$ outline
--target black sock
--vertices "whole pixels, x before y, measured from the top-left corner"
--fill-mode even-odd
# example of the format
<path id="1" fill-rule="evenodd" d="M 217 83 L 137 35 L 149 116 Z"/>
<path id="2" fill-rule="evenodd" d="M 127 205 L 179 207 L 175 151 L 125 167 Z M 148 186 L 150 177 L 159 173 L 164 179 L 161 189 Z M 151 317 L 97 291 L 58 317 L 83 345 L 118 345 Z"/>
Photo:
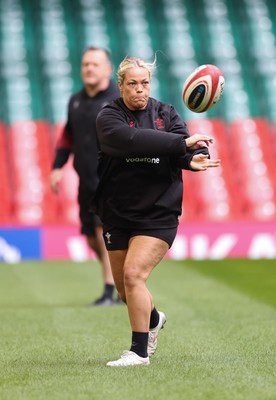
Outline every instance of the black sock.
<path id="1" fill-rule="evenodd" d="M 147 351 L 148 339 L 148 332 L 134 332 L 133 330 L 132 335 L 132 342 L 131 346 L 130 351 L 132 351 L 139 355 L 141 357 L 147 357 L 148 355 Z"/>
<path id="2" fill-rule="evenodd" d="M 111 298 L 111 299 L 113 298 L 114 286 L 115 285 L 109 284 L 105 284 L 104 292 L 103 297 Z"/>
<path id="3" fill-rule="evenodd" d="M 149 329 L 153 329 L 154 328 L 158 325 L 159 321 L 159 314 L 155 307 L 154 307 L 152 311 L 151 310 L 150 321 L 150 325 Z"/>

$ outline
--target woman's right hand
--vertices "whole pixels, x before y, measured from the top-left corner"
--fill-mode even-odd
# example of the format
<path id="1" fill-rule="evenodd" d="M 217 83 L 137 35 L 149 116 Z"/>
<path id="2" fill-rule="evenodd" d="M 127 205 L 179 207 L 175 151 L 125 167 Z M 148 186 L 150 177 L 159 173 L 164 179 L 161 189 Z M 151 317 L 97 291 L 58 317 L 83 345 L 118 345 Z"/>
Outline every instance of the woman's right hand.
<path id="1" fill-rule="evenodd" d="M 195 134 L 185 139 L 187 148 L 194 150 L 204 147 L 208 146 L 214 142 L 214 139 L 207 135 Z"/>
<path id="2" fill-rule="evenodd" d="M 194 155 L 190 163 L 190 167 L 195 171 L 204 171 L 212 167 L 219 167 L 221 162 L 220 159 L 218 159 L 214 160 L 209 158 L 208 155 L 202 154 L 196 154 L 198 155 Z"/>

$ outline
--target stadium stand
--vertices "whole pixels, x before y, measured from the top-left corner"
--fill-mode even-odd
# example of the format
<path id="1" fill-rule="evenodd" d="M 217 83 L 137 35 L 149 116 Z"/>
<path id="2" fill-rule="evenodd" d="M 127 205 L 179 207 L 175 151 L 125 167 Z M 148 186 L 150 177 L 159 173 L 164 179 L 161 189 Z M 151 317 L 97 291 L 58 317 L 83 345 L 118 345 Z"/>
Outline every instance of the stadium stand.
<path id="1" fill-rule="evenodd" d="M 12 218 L 12 207 L 11 186 L 11 177 L 10 162 L 8 155 L 9 155 L 7 139 L 6 131 L 5 133 L 6 128 L 3 123 L 0 122 L 0 183 L 1 181 L 0 188 L 0 197 L 1 201 L 0 214 L 0 224 L 8 222 L 11 222 Z"/>
<path id="2" fill-rule="evenodd" d="M 79 224 L 79 209 L 77 201 L 78 189 L 78 177 L 73 167 L 73 161 L 71 157 L 63 168 L 63 176 L 62 180 L 59 185 L 58 194 L 56 195 L 58 216 L 57 220 L 59 223 L 70 224 Z M 52 146 L 52 153 L 53 155 L 56 143 L 61 134 L 63 128 L 63 124 L 55 124 L 53 127 L 51 148 Z"/>
<path id="3" fill-rule="evenodd" d="M 24 16 L 21 5 L 19 1 L 14 0 L 13 2 L 1 2 L 1 73 L 3 81 L 6 104 L 6 114 L 7 122 L 16 118 L 23 119 L 31 119 L 35 116 L 32 113 L 31 104 L 32 100 L 30 79 L 29 75 L 31 63 L 26 52 L 27 45 L 25 41 L 25 29 Z"/>
<path id="4" fill-rule="evenodd" d="M 112 51 L 115 71 L 120 61 L 127 55 L 134 55 L 153 60 L 156 54 L 158 67 L 152 83 L 152 95 L 173 104 L 188 123 L 191 133 L 200 132 L 213 134 L 216 143 L 211 150 L 213 156 L 219 155 L 222 160 L 222 168 L 200 174 L 183 172 L 185 183 L 182 220 L 203 220 L 224 221 L 245 219 L 276 220 L 276 183 L 272 172 L 276 167 L 276 10 L 275 0 L 153 0 L 70 0 L 0 0 L 0 93 L 1 97 L 0 116 L 0 192 L 1 198 L 0 223 L 38 224 L 43 223 L 77 223 L 76 176 L 71 163 L 66 167 L 59 197 L 50 194 L 48 177 L 53 155 L 53 144 L 66 118 L 67 103 L 71 93 L 80 87 L 79 61 L 84 48 L 89 45 L 104 46 Z M 226 84 L 221 102 L 209 111 L 202 114 L 191 113 L 184 105 L 181 96 L 184 80 L 195 67 L 205 63 L 217 65 L 224 72 Z"/>
<path id="5" fill-rule="evenodd" d="M 239 187 L 246 202 L 244 210 L 244 215 L 251 219 L 269 220 L 276 218 L 276 191 L 274 170 L 275 166 L 275 160 L 272 150 L 272 144 L 270 139 L 269 126 L 266 120 L 249 118 L 241 120 L 233 121 L 230 125 L 230 136 L 231 150 L 234 170 L 237 171 L 236 176 L 236 187 Z"/>
<path id="6" fill-rule="evenodd" d="M 192 219 L 197 218 L 202 220 L 225 221 L 242 218 L 242 200 L 241 196 L 237 196 L 236 188 L 232 173 L 231 156 L 226 139 L 227 135 L 226 130 L 226 125 L 220 120 L 215 119 L 209 120 L 194 120 L 187 124 L 191 132 L 204 133 L 214 137 L 216 144 L 210 151 L 213 158 L 221 158 L 222 164 L 220 168 L 211 169 L 201 173 L 192 173 L 184 171 L 184 198 L 183 207 L 185 210 L 185 192 L 189 193 L 190 199 L 188 202 L 195 212 Z M 184 219 L 187 217 L 184 214 Z"/>
<path id="7" fill-rule="evenodd" d="M 15 122 L 10 125 L 8 135 L 13 171 L 14 215 L 15 221 L 22 224 L 35 225 L 37 224 L 55 222 L 57 214 L 55 199 L 50 191 L 49 184 L 49 178 L 51 162 L 50 140 L 48 123 L 44 121 L 25 121 L 21 122 Z"/>

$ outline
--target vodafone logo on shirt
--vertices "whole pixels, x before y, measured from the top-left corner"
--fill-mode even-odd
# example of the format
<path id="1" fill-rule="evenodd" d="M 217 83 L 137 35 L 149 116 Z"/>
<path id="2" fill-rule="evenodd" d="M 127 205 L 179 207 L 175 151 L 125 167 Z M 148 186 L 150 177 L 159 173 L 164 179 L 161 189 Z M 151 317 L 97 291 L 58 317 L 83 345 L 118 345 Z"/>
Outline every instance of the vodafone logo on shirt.
<path id="1" fill-rule="evenodd" d="M 145 157 L 141 158 L 137 157 L 132 157 L 134 158 L 127 158 L 125 159 L 127 163 L 137 163 L 141 162 L 154 164 L 158 164 L 160 163 L 160 159 L 158 158 L 153 158 Z"/>

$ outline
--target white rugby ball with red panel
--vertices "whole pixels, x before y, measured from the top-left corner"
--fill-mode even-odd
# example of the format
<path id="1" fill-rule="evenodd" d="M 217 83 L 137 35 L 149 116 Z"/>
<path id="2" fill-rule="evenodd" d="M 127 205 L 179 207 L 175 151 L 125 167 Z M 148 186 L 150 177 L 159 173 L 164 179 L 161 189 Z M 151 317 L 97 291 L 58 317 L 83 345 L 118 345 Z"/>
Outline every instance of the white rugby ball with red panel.
<path id="1" fill-rule="evenodd" d="M 207 64 L 206 65 L 202 65 L 197 68 L 189 75 L 184 84 L 183 88 L 182 97 L 185 105 L 192 111 L 198 113 L 204 112 L 211 109 L 214 105 L 218 103 L 223 93 L 225 82 L 224 76 L 220 69 L 216 65 Z"/>

